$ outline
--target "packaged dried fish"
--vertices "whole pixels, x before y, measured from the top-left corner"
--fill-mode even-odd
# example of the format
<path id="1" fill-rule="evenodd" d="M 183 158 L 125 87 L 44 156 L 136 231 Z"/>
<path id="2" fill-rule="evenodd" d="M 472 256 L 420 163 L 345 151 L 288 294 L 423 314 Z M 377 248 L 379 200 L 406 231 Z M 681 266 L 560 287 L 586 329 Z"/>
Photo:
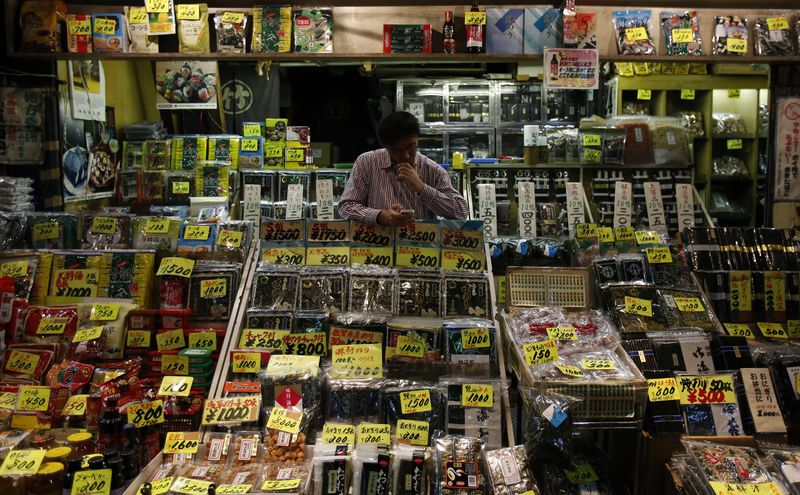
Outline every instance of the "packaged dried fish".
<path id="1" fill-rule="evenodd" d="M 737 16 L 716 16 L 714 25 L 713 55 L 735 55 L 742 56 L 747 54 L 748 50 L 748 34 L 747 19 Z"/>
<path id="2" fill-rule="evenodd" d="M 694 11 L 687 11 L 683 13 L 667 12 L 661 12 L 662 33 L 664 33 L 667 55 L 693 55 L 698 56 L 702 55 L 702 43 L 700 35 L 698 12 Z"/>
<path id="3" fill-rule="evenodd" d="M 521 495 L 526 493 L 541 494 L 529 464 L 524 445 L 510 447 L 486 452 L 486 460 L 492 492 L 497 495 Z"/>
<path id="4" fill-rule="evenodd" d="M 620 336 L 615 326 L 609 317 L 604 313 L 596 310 L 574 311 L 567 311 L 562 308 L 553 307 L 522 308 L 504 316 L 513 338 L 518 345 L 535 342 L 541 342 L 549 339 L 557 342 L 559 355 L 565 355 L 585 351 L 590 348 L 597 349 L 614 349 L 620 342 Z"/>
<path id="5" fill-rule="evenodd" d="M 699 469 L 702 477 L 706 483 L 715 482 L 741 484 L 749 484 L 766 483 L 772 480 L 768 472 L 760 460 L 756 450 L 749 447 L 722 445 L 709 442 L 683 440 L 682 442 L 695 467 Z"/>
<path id="6" fill-rule="evenodd" d="M 613 11 L 613 23 L 616 34 L 619 55 L 656 55 L 656 48 L 653 39 L 651 21 L 652 11 L 648 10 L 637 10 L 633 11 Z"/>
<path id="7" fill-rule="evenodd" d="M 244 53 L 246 50 L 246 36 L 247 16 L 245 12 L 229 11 L 219 11 L 215 14 L 214 23 L 215 21 L 217 44 L 217 52 L 222 53 Z"/>
<path id="8" fill-rule="evenodd" d="M 435 493 L 442 495 L 469 495 L 485 494 L 487 487 L 487 480 L 484 471 L 484 444 L 478 439 L 454 435 L 445 435 L 434 440 L 435 470 L 436 480 Z"/>
<path id="9" fill-rule="evenodd" d="M 249 221 L 226 220 L 218 222 L 217 235 L 215 246 L 216 258 L 234 261 L 243 262 L 246 254 L 250 247 L 253 228 L 253 223 Z"/>
<path id="10" fill-rule="evenodd" d="M 315 408 L 305 409 L 298 407 L 286 407 L 277 406 L 266 410 L 265 457 L 266 462 L 303 462 L 305 458 L 305 450 L 307 437 L 315 419 Z"/>

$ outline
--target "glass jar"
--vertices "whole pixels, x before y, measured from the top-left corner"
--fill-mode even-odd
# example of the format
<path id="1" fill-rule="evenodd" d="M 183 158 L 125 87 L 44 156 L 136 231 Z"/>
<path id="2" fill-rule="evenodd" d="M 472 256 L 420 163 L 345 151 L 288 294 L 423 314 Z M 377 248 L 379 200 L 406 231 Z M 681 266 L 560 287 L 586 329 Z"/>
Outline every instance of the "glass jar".
<path id="1" fill-rule="evenodd" d="M 30 447 L 34 449 L 41 449 L 48 450 L 58 445 L 55 443 L 55 435 L 51 431 L 45 430 L 40 430 L 32 433 L 30 437 Z"/>
<path id="2" fill-rule="evenodd" d="M 27 487 L 27 495 L 61 495 L 63 487 L 65 471 L 65 465 L 59 462 L 48 462 L 41 465 L 37 473 L 28 480 Z"/>
<path id="3" fill-rule="evenodd" d="M 96 446 L 93 440 L 92 434 L 87 432 L 79 432 L 69 435 L 67 438 L 68 445 L 72 450 L 70 457 L 72 459 L 81 459 L 86 455 L 96 453 Z"/>
<path id="4" fill-rule="evenodd" d="M 25 477 L 21 476 L 10 476 L 0 476 L 0 493 L 7 495 L 25 495 Z"/>

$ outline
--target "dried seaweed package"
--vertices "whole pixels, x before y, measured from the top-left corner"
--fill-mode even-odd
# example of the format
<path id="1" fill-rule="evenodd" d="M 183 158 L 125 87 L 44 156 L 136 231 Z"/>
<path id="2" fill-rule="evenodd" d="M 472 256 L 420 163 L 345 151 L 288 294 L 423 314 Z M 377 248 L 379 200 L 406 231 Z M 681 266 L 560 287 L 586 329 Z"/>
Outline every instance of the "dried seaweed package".
<path id="1" fill-rule="evenodd" d="M 446 399 L 445 430 L 448 434 L 459 435 L 481 439 L 488 448 L 500 448 L 503 442 L 502 429 L 501 390 L 497 382 L 471 378 L 465 379 L 442 379 L 439 384 Z"/>
<path id="2" fill-rule="evenodd" d="M 301 271 L 301 277 L 300 310 L 317 310 L 333 312 L 340 312 L 345 310 L 347 281 L 347 269 L 342 268 L 304 267 Z"/>
<path id="3" fill-rule="evenodd" d="M 436 482 L 435 493 L 442 495 L 476 495 L 486 493 L 487 485 L 484 470 L 484 461 L 483 442 L 478 439 L 454 435 L 446 435 L 434 440 L 434 447 Z"/>
<path id="4" fill-rule="evenodd" d="M 253 32 L 252 51 L 256 53 L 286 53 L 291 51 L 292 8 L 287 6 L 257 6 L 253 6 Z"/>
<path id="5" fill-rule="evenodd" d="M 153 282 L 155 255 L 154 251 L 119 251 L 106 251 L 101 254 L 98 296 L 119 299 L 132 299 L 141 307 L 147 307 Z"/>
<path id="6" fill-rule="evenodd" d="M 754 23 L 753 34 L 755 41 L 754 50 L 756 55 L 769 56 L 790 56 L 795 53 L 794 42 L 787 17 L 777 17 L 757 18 Z"/>
<path id="7" fill-rule="evenodd" d="M 171 160 L 171 168 L 175 170 L 193 171 L 196 167 L 197 162 L 206 159 L 208 141 L 206 136 L 175 136 L 172 140 L 171 151 L 172 155 Z"/>
<path id="8" fill-rule="evenodd" d="M 246 50 L 246 34 L 247 16 L 244 12 L 228 11 L 223 11 L 216 14 L 214 20 L 216 29 L 217 53 L 244 53 Z"/>
<path id="9" fill-rule="evenodd" d="M 26 215 L 20 214 L 10 214 L 0 213 L 0 250 L 21 249 L 25 247 L 25 232 L 28 221 Z"/>
<path id="10" fill-rule="evenodd" d="M 131 220 L 134 215 L 91 212 L 84 212 L 82 217 L 83 227 L 83 247 L 96 250 L 109 249 L 122 249 L 131 247 Z"/>
<path id="11" fill-rule="evenodd" d="M 200 161 L 197 163 L 196 178 L 196 191 L 198 195 L 208 197 L 227 197 L 229 194 L 229 172 L 230 168 L 227 162 L 217 161 Z"/>
<path id="12" fill-rule="evenodd" d="M 179 53 L 210 53 L 210 39 L 208 27 L 208 8 L 207 4 L 196 4 L 194 9 L 179 5 L 177 13 L 177 26 L 179 42 Z"/>
<path id="13" fill-rule="evenodd" d="M 664 329 L 668 323 L 661 310 L 659 297 L 655 288 L 643 285 L 625 285 L 623 286 L 613 286 L 602 289 L 602 296 L 606 307 L 613 317 L 621 332 L 641 332 Z"/>
<path id="14" fill-rule="evenodd" d="M 140 201 L 142 197 L 141 184 L 141 171 L 137 169 L 129 170 L 117 170 L 117 176 L 115 180 L 115 192 L 117 199 L 123 202 L 131 202 Z"/>
<path id="15" fill-rule="evenodd" d="M 181 226 L 180 218 L 174 217 L 137 216 L 132 219 L 132 230 L 133 240 L 132 244 L 134 249 L 149 249 L 174 252 L 177 248 L 178 238 Z"/>
<path id="16" fill-rule="evenodd" d="M 271 265 L 260 263 L 255 274 L 250 305 L 254 307 L 276 309 L 295 309 L 299 300 L 300 278 L 299 270 L 295 267 L 287 265 Z"/>
<path id="17" fill-rule="evenodd" d="M 225 263 L 200 261 L 196 263 L 190 279 L 188 306 L 192 311 L 192 318 L 199 320 L 227 321 L 230 317 L 238 286 L 239 273 L 241 272 L 241 263 Z"/>
<path id="18" fill-rule="evenodd" d="M 249 250 L 251 239 L 252 222 L 246 221 L 227 220 L 218 223 L 217 236 L 215 243 L 215 250 L 218 258 L 222 258 L 229 260 L 243 262 L 245 257 L 245 253 Z"/>
<path id="19" fill-rule="evenodd" d="M 387 326 L 386 347 L 386 361 L 392 360 L 406 362 L 419 362 L 432 363 L 440 360 L 442 352 L 442 319 L 434 318 L 398 317 L 390 320 Z"/>
<path id="20" fill-rule="evenodd" d="M 396 428 L 398 420 L 405 420 L 420 421 L 428 423 L 430 433 L 444 428 L 445 424 L 444 416 L 446 398 L 439 388 L 421 383 L 402 381 L 386 383 L 383 390 L 383 407 L 385 422 Z"/>
<path id="21" fill-rule="evenodd" d="M 307 9 L 295 8 L 293 14 L 294 24 L 293 28 L 294 38 L 294 52 L 333 52 L 333 31 L 334 27 L 333 14 L 333 9 L 329 8 L 311 9 Z"/>
<path id="22" fill-rule="evenodd" d="M 266 201 L 273 201 L 273 196 L 275 193 L 275 185 L 276 175 L 274 171 L 241 170 L 242 182 L 244 186 L 251 185 L 258 185 L 260 188 L 261 200 Z"/>
<path id="23" fill-rule="evenodd" d="M 78 216 L 74 213 L 30 213 L 28 216 L 28 237 L 30 247 L 36 249 L 74 249 L 78 247 L 77 239 L 78 221 Z"/>
<path id="24" fill-rule="evenodd" d="M 263 329 L 289 330 L 293 329 L 294 315 L 294 310 L 274 310 L 259 308 L 248 308 L 246 312 L 246 328 Z"/>
<path id="25" fill-rule="evenodd" d="M 748 50 L 748 34 L 747 19 L 737 16 L 717 16 L 714 23 L 713 50 L 713 55 L 735 55 L 742 56 L 747 54 Z"/>
<path id="26" fill-rule="evenodd" d="M 711 309 L 706 307 L 705 299 L 702 293 L 694 291 L 687 291 L 663 289 L 659 289 L 658 292 L 662 302 L 661 307 L 670 327 L 695 327 L 714 332 L 716 329 L 715 321 L 711 313 Z"/>
<path id="27" fill-rule="evenodd" d="M 354 424 L 365 423 L 379 423 L 382 406 L 381 380 L 359 379 L 329 379 L 326 384 L 324 420 L 329 421 L 340 421 Z"/>
<path id="28" fill-rule="evenodd" d="M 488 374 L 495 376 L 499 373 L 496 336 L 496 329 L 491 321 L 487 320 L 462 318 L 464 319 L 448 320 L 444 322 L 445 352 L 445 358 L 448 363 L 456 364 L 469 365 L 470 374 L 476 376 L 483 374 Z"/>
<path id="29" fill-rule="evenodd" d="M 142 182 L 142 199 L 146 201 L 159 201 L 163 200 L 164 194 L 164 179 L 165 175 L 163 171 L 159 170 L 144 170 L 141 172 Z"/>
<path id="30" fill-rule="evenodd" d="M 411 446 L 399 444 L 393 448 L 393 488 L 392 493 L 396 495 L 423 495 L 427 493 L 428 481 L 430 474 L 430 450 L 425 448 Z"/>
<path id="31" fill-rule="evenodd" d="M 306 411 L 313 407 L 322 403 L 322 377 L 320 369 L 316 367 L 296 368 L 289 370 L 274 371 L 268 367 L 267 370 L 259 373 L 262 386 L 263 404 L 265 408 L 280 407 L 287 409 L 302 410 Z"/>
<path id="32" fill-rule="evenodd" d="M 444 272 L 444 317 L 451 317 L 469 316 L 478 317 L 485 317 L 491 314 L 489 297 L 490 297 L 488 281 L 484 274 L 466 275 L 462 272 Z"/>
<path id="33" fill-rule="evenodd" d="M 167 140 L 148 140 L 144 142 L 144 168 L 151 170 L 167 170 L 170 168 L 171 158 L 171 141 Z"/>
<path id="34" fill-rule="evenodd" d="M 214 240 L 216 237 L 216 225 L 212 224 L 190 223 L 182 226 L 181 234 L 178 240 L 177 253 L 182 256 L 196 257 L 202 254 L 211 252 L 213 250 Z"/>
<path id="35" fill-rule="evenodd" d="M 313 495 L 347 495 L 350 491 L 352 463 L 352 455 L 347 446 L 339 446 L 330 444 L 316 445 L 314 459 L 314 490 Z"/>
<path id="36" fill-rule="evenodd" d="M 417 270 L 402 270 L 398 270 L 396 305 L 395 314 L 399 316 L 428 317 L 442 317 L 442 312 L 441 298 L 443 281 L 440 274 Z"/>
<path id="37" fill-rule="evenodd" d="M 683 13 L 667 12 L 660 13 L 663 34 L 664 33 L 667 55 L 693 55 L 698 56 L 702 55 L 702 42 L 700 37 L 700 33 L 698 15 L 697 11 L 687 11 Z"/>
<path id="38" fill-rule="evenodd" d="M 723 375 L 688 375 L 677 372 L 676 376 L 683 406 L 687 433 L 691 435 L 720 436 L 739 436 L 743 435 L 742 421 L 733 383 L 733 376 L 729 374 Z"/>
<path id="39" fill-rule="evenodd" d="M 394 306 L 393 302 L 395 291 L 397 270 L 376 266 L 360 266 L 352 268 L 350 273 L 349 302 L 348 306 L 350 311 L 391 314 Z"/>
<path id="40" fill-rule="evenodd" d="M 195 178 L 193 172 L 172 172 L 166 174 L 165 197 L 166 201 L 175 204 L 184 204 L 189 205 L 190 197 L 195 196 Z"/>
<path id="41" fill-rule="evenodd" d="M 514 495 L 529 494 L 540 495 L 541 492 L 538 487 L 528 460 L 524 445 L 520 445 L 486 452 L 486 461 L 492 493 L 496 495 Z"/>
<path id="42" fill-rule="evenodd" d="M 656 55 L 656 49 L 653 38 L 652 33 L 651 21 L 652 11 L 648 10 L 637 10 L 633 11 L 613 11 L 613 23 L 616 34 L 619 55 Z"/>
<path id="43" fill-rule="evenodd" d="M 384 493 L 389 493 L 391 482 L 390 470 L 391 466 L 391 456 L 387 446 L 367 444 L 362 444 L 355 449 L 353 460 L 353 495 L 368 495 Z"/>

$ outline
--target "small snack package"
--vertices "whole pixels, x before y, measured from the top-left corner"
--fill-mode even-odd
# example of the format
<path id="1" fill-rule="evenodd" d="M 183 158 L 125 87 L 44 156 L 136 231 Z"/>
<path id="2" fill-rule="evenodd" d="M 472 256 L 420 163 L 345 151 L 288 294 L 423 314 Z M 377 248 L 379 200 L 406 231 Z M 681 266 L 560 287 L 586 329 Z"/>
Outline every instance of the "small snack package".
<path id="1" fill-rule="evenodd" d="M 210 53 L 210 38 L 208 26 L 208 5 L 203 3 L 191 6 L 183 5 L 178 5 L 177 14 L 177 26 L 179 42 L 179 49 L 180 53 Z"/>
<path id="2" fill-rule="evenodd" d="M 92 14 L 92 32 L 93 50 L 97 53 L 123 53 L 128 51 L 128 42 L 126 24 L 126 18 L 124 14 L 114 13 L 106 14 Z"/>
<path id="3" fill-rule="evenodd" d="M 687 55 L 702 56 L 702 42 L 700 36 L 699 19 L 697 11 L 687 11 L 682 13 L 668 12 L 662 12 L 661 17 L 662 31 L 664 35 L 667 55 Z"/>
<path id="4" fill-rule="evenodd" d="M 616 34 L 619 55 L 656 55 L 656 49 L 652 33 L 651 18 L 652 14 L 652 10 L 637 10 L 633 11 L 613 11 L 613 23 Z"/>
<path id="5" fill-rule="evenodd" d="M 147 14 L 143 7 L 124 6 L 124 11 L 127 22 L 126 26 L 130 40 L 129 53 L 158 53 L 159 48 L 157 36 L 152 36 L 148 35 L 148 29 Z"/>
<path id="6" fill-rule="evenodd" d="M 245 12 L 231 11 L 218 11 L 215 15 L 214 19 L 216 30 L 217 48 L 217 52 L 222 53 L 246 53 L 246 36 L 247 16 Z"/>
<path id="7" fill-rule="evenodd" d="M 713 52 L 714 55 L 722 55 L 743 56 L 748 54 L 748 40 L 749 34 L 747 24 L 747 19 L 739 16 L 717 16 L 714 23 Z"/>
<path id="8" fill-rule="evenodd" d="M 436 481 L 435 492 L 442 495 L 477 495 L 486 493 L 487 485 L 486 473 L 484 471 L 484 445 L 480 439 L 454 435 L 444 435 L 434 439 L 435 473 Z"/>

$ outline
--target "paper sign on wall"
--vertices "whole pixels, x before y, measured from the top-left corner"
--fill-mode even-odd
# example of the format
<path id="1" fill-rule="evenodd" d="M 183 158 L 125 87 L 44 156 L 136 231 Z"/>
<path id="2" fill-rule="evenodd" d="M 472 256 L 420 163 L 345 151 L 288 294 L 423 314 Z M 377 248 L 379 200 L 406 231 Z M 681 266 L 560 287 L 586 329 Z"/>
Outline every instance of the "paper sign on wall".
<path id="1" fill-rule="evenodd" d="M 656 230 L 658 233 L 667 234 L 667 225 L 661 192 L 661 184 L 658 182 L 645 182 L 644 184 L 646 205 L 649 225 L 650 229 Z"/>
<path id="2" fill-rule="evenodd" d="M 518 182 L 518 213 L 519 235 L 524 238 L 533 238 L 537 237 L 536 209 L 535 192 L 534 183 L 530 182 Z"/>
<path id="3" fill-rule="evenodd" d="M 616 181 L 615 186 L 614 225 L 615 230 L 622 227 L 629 227 L 631 224 L 632 202 L 632 186 L 630 182 Z"/>
<path id="4" fill-rule="evenodd" d="M 484 223 L 484 235 L 493 237 L 497 235 L 497 209 L 495 189 L 495 184 L 478 184 L 479 202 L 479 206 L 478 211 L 479 217 Z"/>

